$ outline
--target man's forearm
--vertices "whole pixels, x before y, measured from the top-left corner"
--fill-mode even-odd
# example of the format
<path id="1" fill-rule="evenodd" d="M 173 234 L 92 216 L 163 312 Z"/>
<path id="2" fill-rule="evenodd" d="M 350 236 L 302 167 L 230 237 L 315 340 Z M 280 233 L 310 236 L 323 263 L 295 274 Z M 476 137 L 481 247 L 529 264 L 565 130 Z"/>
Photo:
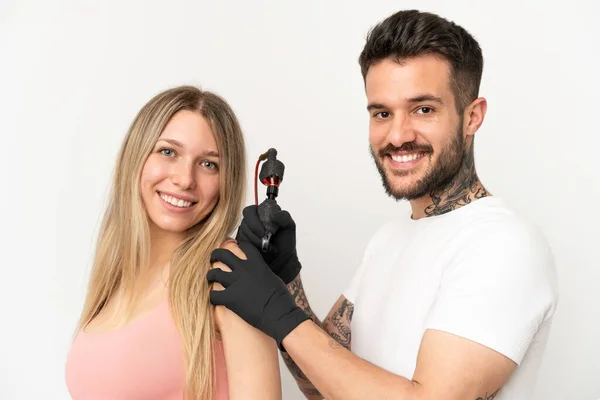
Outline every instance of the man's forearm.
<path id="1" fill-rule="evenodd" d="M 298 276 L 295 280 L 288 285 L 288 289 L 295 301 L 296 305 L 302 309 L 312 320 L 314 324 L 318 326 L 326 332 L 334 340 L 341 346 L 350 349 L 351 337 L 351 331 L 350 324 L 352 317 L 354 306 L 343 296 L 338 300 L 325 320 L 322 323 L 311 309 L 304 290 L 300 276 Z M 296 380 L 299 387 L 306 397 L 310 400 L 321 399 L 323 398 L 319 392 L 292 359 L 286 352 L 282 352 L 282 357 L 286 365 Z"/>
<path id="2" fill-rule="evenodd" d="M 323 397 L 292 359 L 286 352 L 281 352 L 282 357 L 288 369 L 296 381 L 300 389 L 306 397 L 310 400 L 322 399 Z M 293 297 L 297 306 L 303 310 L 317 326 L 322 327 L 322 323 L 314 313 L 310 307 L 301 281 L 300 274 L 294 280 L 287 285 L 288 289 Z"/>
<path id="3" fill-rule="evenodd" d="M 288 352 L 288 357 L 293 357 L 296 366 L 302 369 L 307 380 L 313 384 L 324 397 L 330 400 L 342 399 L 347 400 L 373 398 L 381 399 L 412 400 L 417 398 L 418 384 L 380 368 L 358 357 L 341 345 L 319 327 L 309 321 L 305 321 L 296 328 L 283 340 L 283 344 Z"/>

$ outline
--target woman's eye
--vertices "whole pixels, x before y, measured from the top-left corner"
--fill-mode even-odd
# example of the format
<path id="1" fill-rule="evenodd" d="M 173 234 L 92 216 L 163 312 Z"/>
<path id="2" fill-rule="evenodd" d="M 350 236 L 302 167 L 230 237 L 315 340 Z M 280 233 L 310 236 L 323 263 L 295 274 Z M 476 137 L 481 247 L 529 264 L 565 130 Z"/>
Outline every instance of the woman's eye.
<path id="1" fill-rule="evenodd" d="M 203 166 L 209 169 L 217 169 L 217 164 L 213 163 L 215 162 L 207 161 L 202 162 L 202 164 Z"/>
<path id="2" fill-rule="evenodd" d="M 161 154 L 166 156 L 169 157 L 173 156 L 175 154 L 174 150 L 167 148 L 162 148 L 164 149 L 160 149 L 159 151 Z"/>

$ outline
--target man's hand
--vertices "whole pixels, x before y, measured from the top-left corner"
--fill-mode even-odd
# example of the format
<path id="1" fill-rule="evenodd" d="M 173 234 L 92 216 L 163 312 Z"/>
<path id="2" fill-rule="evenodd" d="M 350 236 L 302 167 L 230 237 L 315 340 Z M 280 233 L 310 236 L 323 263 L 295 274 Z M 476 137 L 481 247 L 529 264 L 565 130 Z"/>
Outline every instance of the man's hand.
<path id="1" fill-rule="evenodd" d="M 271 221 L 277 226 L 277 230 L 271 238 L 270 248 L 268 252 L 262 255 L 264 259 L 272 271 L 283 280 L 286 285 L 292 282 L 300 272 L 301 265 L 297 256 L 296 247 L 296 225 L 290 214 L 283 210 L 273 214 Z M 259 218 L 256 205 L 250 205 L 243 209 L 243 218 L 239 228 L 236 239 L 238 243 L 243 242 L 248 242 L 254 245 L 257 249 L 261 249 L 262 245 L 262 238 L 265 233 L 265 228 Z"/>
<path id="2" fill-rule="evenodd" d="M 248 242 L 241 242 L 238 247 L 246 254 L 247 260 L 240 259 L 230 251 L 225 249 L 215 249 L 211 255 L 211 263 L 221 262 L 229 267 L 233 272 L 226 272 L 218 268 L 211 269 L 207 274 L 208 283 L 218 282 L 226 289 L 218 291 L 211 291 L 210 300 L 213 305 L 224 305 L 243 319 L 249 324 L 275 339 L 280 349 L 284 350 L 281 343 L 286 336 L 303 321 L 309 318 L 295 303 L 286 286 L 278 276 L 273 273 L 263 259 L 258 249 Z"/>
<path id="3" fill-rule="evenodd" d="M 229 399 L 238 399 L 282 400 L 278 352 L 274 340 L 248 324 L 232 311 L 223 306 L 215 306 L 214 311 L 215 322 L 219 330 L 219 339 L 222 343 L 226 370 L 228 377 Z M 241 259 L 245 259 L 245 255 L 234 241 L 227 241 L 220 246 L 229 250 Z M 230 272 L 230 268 L 220 262 L 215 262 L 212 267 Z M 216 291 L 225 289 L 216 281 L 212 286 Z M 262 367 L 248 370 L 248 365 L 254 363 Z"/>

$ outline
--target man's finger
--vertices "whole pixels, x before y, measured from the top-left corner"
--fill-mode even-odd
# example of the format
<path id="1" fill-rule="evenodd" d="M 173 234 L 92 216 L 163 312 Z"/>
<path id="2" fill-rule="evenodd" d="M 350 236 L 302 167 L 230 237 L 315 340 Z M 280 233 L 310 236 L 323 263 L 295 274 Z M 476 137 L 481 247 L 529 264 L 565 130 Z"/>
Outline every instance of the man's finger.
<path id="1" fill-rule="evenodd" d="M 250 242 L 255 246 L 260 248 L 262 245 L 262 237 L 259 237 L 255 235 L 255 234 L 250 228 L 247 224 L 242 224 L 239 229 L 240 233 L 240 241 L 245 241 Z"/>
<path id="2" fill-rule="evenodd" d="M 244 242 L 250 242 L 256 247 L 260 249 L 262 248 L 262 237 L 260 238 L 256 237 L 253 232 L 252 233 L 246 224 L 240 226 L 238 233 L 237 239 L 238 243 Z M 270 245 L 269 252 L 272 254 L 276 254 L 278 251 L 278 247 L 271 240 Z"/>
<path id="3" fill-rule="evenodd" d="M 242 225 L 247 225 L 254 234 L 256 236 L 260 238 L 264 236 L 265 232 L 265 228 L 258 215 L 258 207 L 254 204 L 243 209 L 243 220 Z"/>
<path id="4" fill-rule="evenodd" d="M 281 229 L 284 228 L 290 229 L 288 228 L 295 228 L 296 226 L 294 221 L 288 211 L 283 210 L 276 212 L 272 215 L 271 222 Z"/>
<path id="5" fill-rule="evenodd" d="M 239 243 L 239 246 L 246 256 L 247 260 L 253 259 L 257 259 L 257 258 L 263 261 L 264 263 L 264 260 L 261 253 L 252 243 L 246 242 L 241 242 L 243 243 Z"/>
<path id="6" fill-rule="evenodd" d="M 206 276 L 209 283 L 213 283 L 216 282 L 221 284 L 225 288 L 229 287 L 235 280 L 235 275 L 231 272 L 224 271 L 218 268 L 214 268 L 209 270 Z"/>
<path id="7" fill-rule="evenodd" d="M 228 298 L 226 290 L 216 291 L 218 290 L 212 290 L 210 293 L 210 301 L 213 305 L 217 306 L 222 305 L 227 306 L 228 302 Z"/>
<path id="8" fill-rule="evenodd" d="M 218 262 L 216 261 L 221 262 L 229 267 L 233 272 L 238 266 L 243 261 L 239 258 L 228 249 L 219 248 L 214 250 L 211 254 L 210 263 Z"/>

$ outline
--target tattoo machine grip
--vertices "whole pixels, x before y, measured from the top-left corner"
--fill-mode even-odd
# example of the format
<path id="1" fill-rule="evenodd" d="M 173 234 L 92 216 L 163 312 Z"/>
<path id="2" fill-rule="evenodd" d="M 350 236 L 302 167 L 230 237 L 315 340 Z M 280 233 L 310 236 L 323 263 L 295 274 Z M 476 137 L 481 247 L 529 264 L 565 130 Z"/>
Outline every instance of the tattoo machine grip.
<path id="1" fill-rule="evenodd" d="M 268 197 L 259 205 L 257 210 L 259 218 L 265 227 L 265 234 L 262 240 L 262 252 L 268 252 L 272 235 L 276 232 L 277 228 L 271 221 L 273 214 L 281 210 L 276 201 L 279 191 L 279 186 L 282 182 L 285 168 L 284 164 L 279 160 L 277 160 L 277 150 L 272 148 L 260 157 L 266 157 L 266 161 L 263 164 L 259 176 L 262 183 L 267 186 L 266 196 Z"/>

